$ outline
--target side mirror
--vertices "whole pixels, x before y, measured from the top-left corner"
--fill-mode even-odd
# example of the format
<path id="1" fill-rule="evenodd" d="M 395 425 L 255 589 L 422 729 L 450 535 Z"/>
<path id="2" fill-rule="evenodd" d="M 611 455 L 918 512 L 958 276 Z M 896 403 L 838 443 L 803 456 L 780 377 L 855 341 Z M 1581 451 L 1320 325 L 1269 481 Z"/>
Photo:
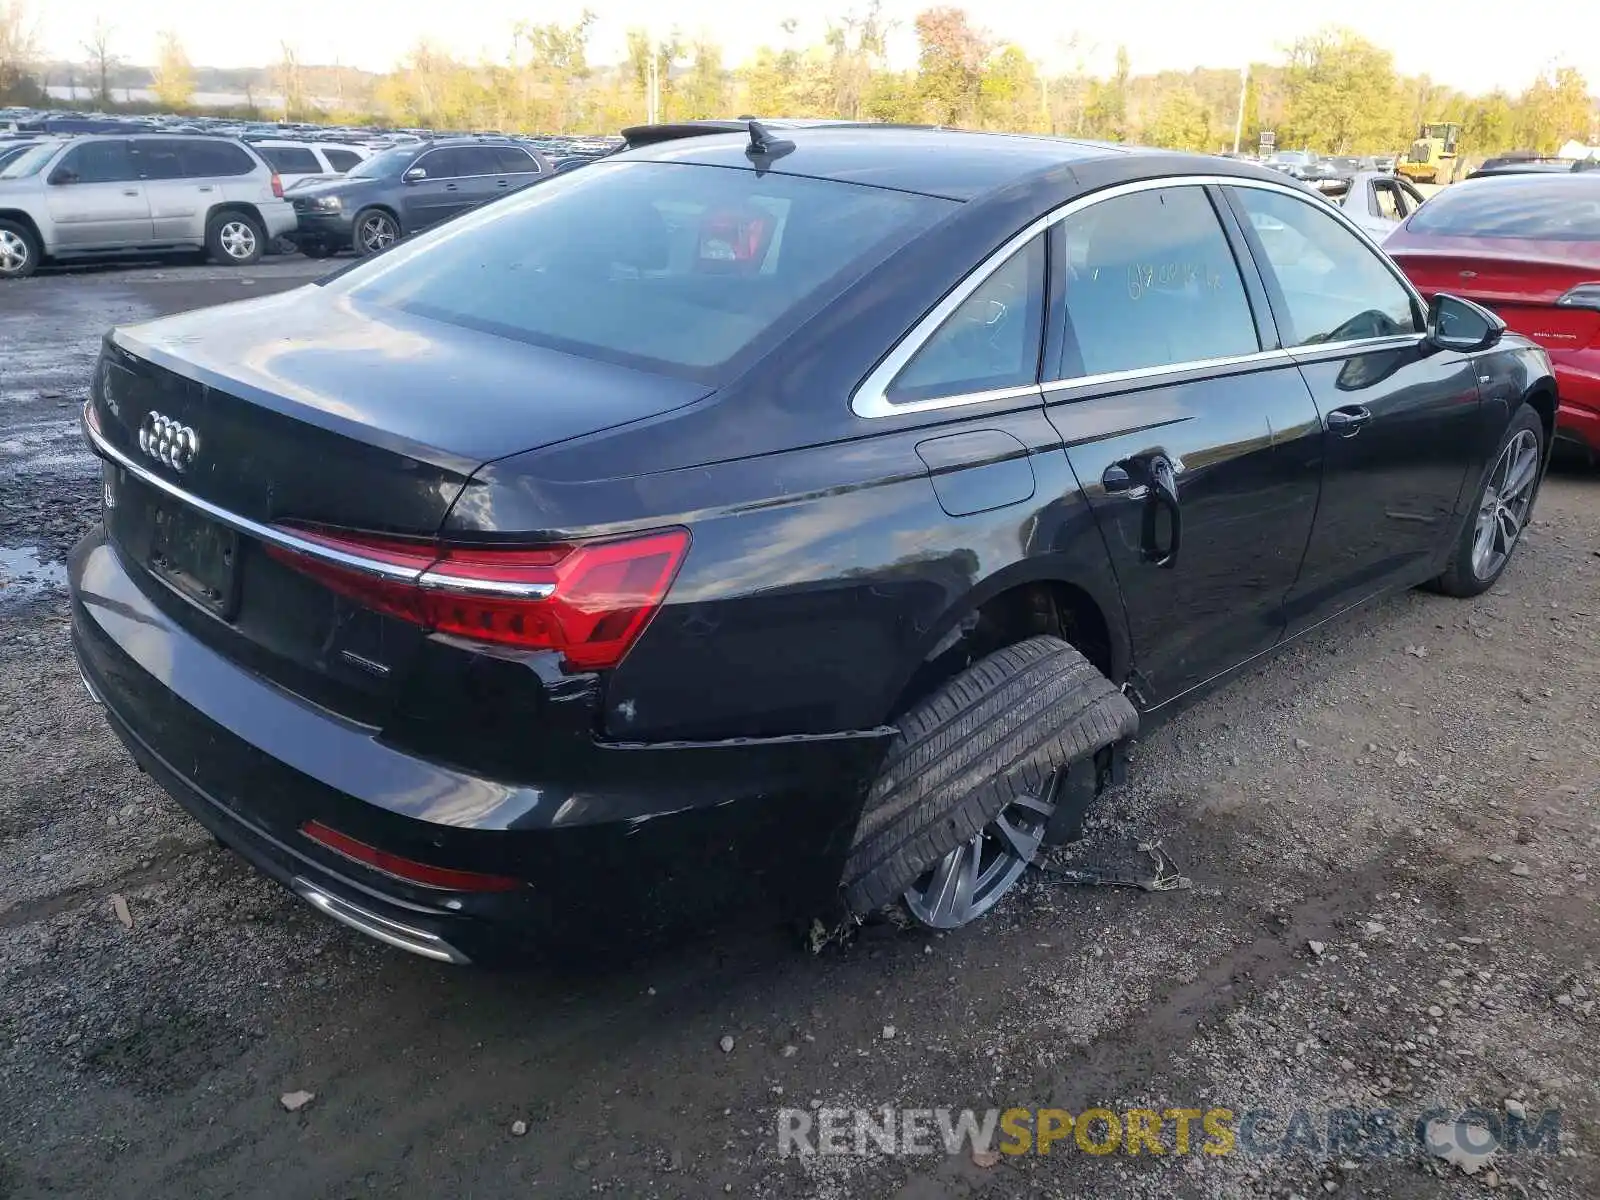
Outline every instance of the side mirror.
<path id="1" fill-rule="evenodd" d="M 1504 321 L 1486 308 L 1455 296 L 1441 294 L 1435 296 L 1429 305 L 1428 336 L 1431 343 L 1443 349 L 1465 352 L 1487 350 L 1499 342 L 1507 327 Z"/>
<path id="2" fill-rule="evenodd" d="M 413 183 L 421 181 L 427 178 L 427 172 L 425 168 L 418 166 L 410 168 L 403 173 L 402 178 L 403 182 L 408 183 Z"/>
<path id="3" fill-rule="evenodd" d="M 48 183 L 52 185 L 67 185 L 79 182 L 80 177 L 76 171 L 63 167 L 57 167 L 48 178 Z"/>

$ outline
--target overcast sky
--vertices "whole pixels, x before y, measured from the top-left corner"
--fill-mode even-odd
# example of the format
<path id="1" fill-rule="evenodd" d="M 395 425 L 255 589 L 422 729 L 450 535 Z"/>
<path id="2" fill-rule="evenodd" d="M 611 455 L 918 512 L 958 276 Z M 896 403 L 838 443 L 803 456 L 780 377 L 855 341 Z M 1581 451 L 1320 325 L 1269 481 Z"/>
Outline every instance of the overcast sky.
<path id="1" fill-rule="evenodd" d="M 1339 22 L 1392 50 L 1402 73 L 1428 73 L 1436 80 L 1465 90 L 1522 89 L 1541 70 L 1555 64 L 1577 66 L 1597 86 L 1600 77 L 1600 0 L 1343 0 L 1299 5 L 1293 0 L 1119 0 L 1053 5 L 1032 0 L 985 0 L 965 5 L 994 36 L 1020 44 L 1034 59 L 1057 71 L 1082 64 L 1095 73 L 1108 73 L 1117 43 L 1127 44 L 1135 73 L 1196 67 L 1236 67 L 1249 60 L 1274 60 L 1284 45 L 1324 24 Z M 231 67 L 269 64 L 279 57 L 278 40 L 288 40 L 303 63 L 341 63 L 375 71 L 386 70 L 423 36 L 459 54 L 503 56 L 514 20 L 572 20 L 585 5 L 579 0 L 277 0 L 256 8 L 210 0 L 24 0 L 37 21 L 44 51 L 51 57 L 83 58 L 81 40 L 102 13 L 115 25 L 114 50 L 128 62 L 151 63 L 159 30 L 175 29 L 196 64 Z M 827 11 L 847 12 L 852 0 L 732 4 L 725 0 L 590 0 L 599 17 L 590 41 L 593 62 L 618 61 L 627 28 L 653 22 L 658 30 L 708 31 L 724 48 L 727 61 L 738 62 L 763 43 L 780 41 L 779 21 L 792 14 L 800 18 L 799 39 L 821 36 Z M 884 10 L 897 25 L 890 52 L 897 65 L 908 65 L 914 53 L 911 20 L 930 0 L 885 0 Z"/>

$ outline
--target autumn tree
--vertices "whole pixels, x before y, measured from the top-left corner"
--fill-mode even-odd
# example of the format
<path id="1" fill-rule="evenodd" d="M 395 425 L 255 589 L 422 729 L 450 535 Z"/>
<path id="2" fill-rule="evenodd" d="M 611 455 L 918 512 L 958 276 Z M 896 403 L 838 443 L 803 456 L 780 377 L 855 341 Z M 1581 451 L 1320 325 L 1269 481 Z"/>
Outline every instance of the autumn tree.
<path id="1" fill-rule="evenodd" d="M 1280 136 L 1279 144 L 1308 145 L 1339 154 L 1386 148 L 1397 140 L 1398 82 L 1390 53 L 1345 29 L 1328 29 L 1301 39 L 1290 48 L 1285 80 L 1289 101 L 1285 118 L 1287 138 Z"/>
<path id="2" fill-rule="evenodd" d="M 194 73 L 189 59 L 180 40 L 175 32 L 167 31 L 160 35 L 152 88 L 159 105 L 168 110 L 180 110 L 190 103 L 194 90 Z"/>
<path id="3" fill-rule="evenodd" d="M 852 120 L 860 119 L 875 75 L 883 69 L 887 37 L 892 25 L 882 17 L 881 0 L 871 0 L 864 14 L 858 17 L 851 13 L 828 27 L 824 42 L 828 51 L 831 89 L 830 106 L 833 114 Z"/>
<path id="4" fill-rule="evenodd" d="M 97 102 L 100 108 L 105 109 L 111 106 L 110 74 L 120 61 L 118 57 L 111 49 L 111 42 L 115 28 L 107 23 L 103 17 L 96 17 L 89 36 L 81 45 L 88 56 L 97 81 Z"/>
<path id="5" fill-rule="evenodd" d="M 1006 46 L 993 56 L 985 66 L 980 83 L 980 122 L 987 128 L 1020 132 L 1035 132 L 1048 128 L 1048 118 L 1045 114 L 1040 81 L 1034 65 L 1021 48 L 1013 44 Z"/>
<path id="6" fill-rule="evenodd" d="M 726 78 L 722 63 L 722 52 L 719 45 L 705 37 L 699 37 L 690 46 L 690 65 L 678 91 L 679 99 L 678 114 L 685 119 L 706 119 L 726 115 Z"/>
<path id="7" fill-rule="evenodd" d="M 1129 135 L 1128 108 L 1131 63 L 1125 46 L 1118 46 L 1115 73 L 1109 81 L 1091 83 L 1083 114 L 1084 133 L 1088 136 L 1113 141 L 1125 140 Z"/>
<path id="8" fill-rule="evenodd" d="M 35 26 L 22 0 L 0 0 L 0 101 L 24 104 L 38 103 L 44 98 L 43 91 L 32 73 L 36 44 Z"/>
<path id="9" fill-rule="evenodd" d="M 1587 141 L 1593 131 L 1594 109 L 1584 76 L 1575 68 L 1563 67 L 1550 74 L 1540 76 L 1521 98 L 1516 119 L 1517 141 L 1524 147 L 1542 154 L 1553 154 L 1568 140 Z"/>
<path id="10" fill-rule="evenodd" d="M 947 125 L 970 121 L 976 116 L 979 105 L 984 65 L 991 48 L 987 36 L 970 25 L 965 10 L 949 7 L 938 7 L 923 11 L 914 19 L 919 46 L 917 76 L 917 95 L 925 120 L 932 124 Z"/>

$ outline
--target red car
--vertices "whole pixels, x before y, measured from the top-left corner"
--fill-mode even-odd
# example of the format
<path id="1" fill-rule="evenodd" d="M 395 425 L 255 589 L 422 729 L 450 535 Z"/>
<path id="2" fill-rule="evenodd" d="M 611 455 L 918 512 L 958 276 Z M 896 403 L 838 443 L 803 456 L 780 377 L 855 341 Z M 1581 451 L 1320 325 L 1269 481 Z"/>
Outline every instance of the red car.
<path id="1" fill-rule="evenodd" d="M 1580 446 L 1593 461 L 1600 458 L 1600 171 L 1567 174 L 1488 177 L 1451 186 L 1430 199 L 1384 242 L 1384 248 L 1428 298 L 1442 291 L 1473 300 L 1496 311 L 1513 330 L 1528 337 L 1547 351 L 1554 365 L 1559 393 L 1557 439 Z"/>

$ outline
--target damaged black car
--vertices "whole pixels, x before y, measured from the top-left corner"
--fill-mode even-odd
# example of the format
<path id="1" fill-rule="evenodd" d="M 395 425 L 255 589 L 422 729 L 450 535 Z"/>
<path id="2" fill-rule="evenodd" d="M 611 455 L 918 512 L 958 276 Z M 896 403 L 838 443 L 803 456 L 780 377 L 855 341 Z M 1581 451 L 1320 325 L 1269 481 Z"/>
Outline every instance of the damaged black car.
<path id="1" fill-rule="evenodd" d="M 1504 572 L 1530 516 L 1550 446 L 1556 399 L 1548 358 L 1483 309 L 1446 296 L 1427 305 L 1375 245 L 1336 209 L 1282 174 L 1241 163 L 1045 138 L 854 126 L 771 129 L 740 130 L 643 144 L 451 221 L 328 279 L 284 294 L 116 329 L 105 339 L 82 424 L 103 465 L 103 520 L 71 555 L 73 641 L 86 684 L 137 761 L 217 837 L 329 916 L 404 949 L 449 962 L 700 926 L 735 913 L 863 913 L 898 904 L 926 926 L 954 929 L 992 910 L 1050 842 L 1069 836 L 1143 718 L 1383 591 L 1426 583 L 1458 597 L 1485 591 Z"/>

